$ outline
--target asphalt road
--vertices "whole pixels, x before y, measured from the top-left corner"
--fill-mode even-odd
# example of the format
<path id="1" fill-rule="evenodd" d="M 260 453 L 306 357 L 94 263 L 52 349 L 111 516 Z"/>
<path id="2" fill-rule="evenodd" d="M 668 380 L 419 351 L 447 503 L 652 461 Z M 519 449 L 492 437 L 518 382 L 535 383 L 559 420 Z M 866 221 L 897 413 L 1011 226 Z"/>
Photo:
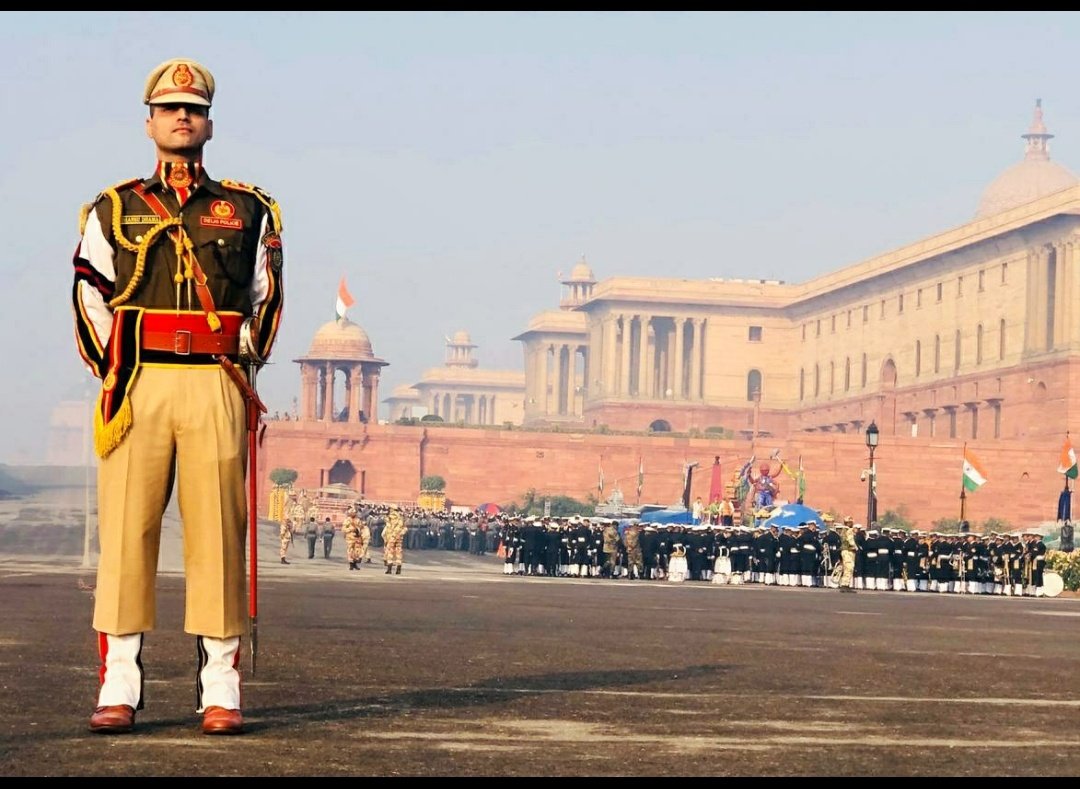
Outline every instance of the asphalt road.
<path id="1" fill-rule="evenodd" d="M 159 585 L 159 624 L 145 644 L 146 704 L 131 735 L 94 735 L 86 729 L 97 688 L 95 639 L 90 627 L 94 578 L 74 557 L 0 556 L 0 660 L 4 669 L 0 692 L 0 775 L 23 776 L 1074 776 L 1080 774 L 1080 599 L 1009 599 L 934 594 L 714 586 L 710 584 L 505 577 L 498 559 L 433 551 L 407 553 L 403 575 L 387 577 L 377 563 L 349 573 L 339 543 L 332 558 L 308 560 L 294 547 L 292 565 L 278 564 L 269 526 L 260 557 L 259 651 L 254 675 L 245 648 L 244 707 L 247 732 L 239 737 L 206 737 L 194 712 L 194 638 L 182 633 L 183 578 L 174 568 L 163 571 Z"/>

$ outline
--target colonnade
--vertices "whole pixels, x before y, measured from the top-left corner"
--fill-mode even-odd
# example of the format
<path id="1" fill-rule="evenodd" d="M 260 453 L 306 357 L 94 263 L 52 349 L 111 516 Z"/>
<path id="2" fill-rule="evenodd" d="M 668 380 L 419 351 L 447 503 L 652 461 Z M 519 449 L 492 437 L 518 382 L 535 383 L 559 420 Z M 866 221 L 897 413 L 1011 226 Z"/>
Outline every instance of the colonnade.
<path id="1" fill-rule="evenodd" d="M 301 365 L 301 388 L 300 419 L 312 421 L 336 421 L 361 422 L 361 414 L 368 420 L 375 419 L 378 401 L 378 390 L 381 362 L 303 361 Z M 335 393 L 335 377 L 337 372 L 343 373 L 344 382 L 342 403 L 337 403 Z"/>

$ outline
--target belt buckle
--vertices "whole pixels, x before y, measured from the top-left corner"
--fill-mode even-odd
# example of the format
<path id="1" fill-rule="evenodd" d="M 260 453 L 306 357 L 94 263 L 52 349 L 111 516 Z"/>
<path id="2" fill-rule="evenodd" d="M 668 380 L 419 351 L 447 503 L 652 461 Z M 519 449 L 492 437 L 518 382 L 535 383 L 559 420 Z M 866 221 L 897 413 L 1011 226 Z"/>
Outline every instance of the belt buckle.
<path id="1" fill-rule="evenodd" d="M 190 355 L 191 351 L 191 330 L 176 330 L 174 334 L 174 353 L 178 355 Z"/>

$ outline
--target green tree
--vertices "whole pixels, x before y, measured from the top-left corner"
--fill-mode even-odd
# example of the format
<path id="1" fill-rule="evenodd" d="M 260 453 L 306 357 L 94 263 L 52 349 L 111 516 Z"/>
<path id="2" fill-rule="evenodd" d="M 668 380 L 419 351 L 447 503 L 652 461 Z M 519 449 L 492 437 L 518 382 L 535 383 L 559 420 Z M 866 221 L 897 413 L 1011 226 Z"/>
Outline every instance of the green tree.
<path id="1" fill-rule="evenodd" d="M 278 487 L 286 487 L 292 485 L 298 477 L 298 471 L 288 468 L 279 467 L 272 470 L 269 475 L 270 480 Z"/>
<path id="2" fill-rule="evenodd" d="M 435 492 L 441 492 L 445 490 L 446 482 L 442 476 L 438 475 L 427 475 L 422 478 L 420 486 L 422 491 Z"/>
<path id="3" fill-rule="evenodd" d="M 985 520 L 982 524 L 982 529 L 983 533 L 997 532 L 998 533 L 1006 533 L 1012 531 L 1014 527 L 1007 521 L 996 517 L 992 517 Z"/>
<path id="4" fill-rule="evenodd" d="M 504 512 L 525 516 L 540 516 L 544 515 L 545 501 L 551 501 L 550 514 L 554 517 L 566 517 L 575 515 L 588 516 L 594 515 L 596 502 L 595 497 L 589 497 L 590 500 L 584 502 L 565 495 L 551 495 L 547 496 L 538 494 L 535 488 L 530 488 L 523 494 L 521 503 L 514 502 L 503 506 Z"/>
<path id="5" fill-rule="evenodd" d="M 960 524 L 959 519 L 945 517 L 933 521 L 933 530 L 943 533 L 958 533 Z"/>
<path id="6" fill-rule="evenodd" d="M 550 497 L 551 505 L 551 515 L 557 517 L 563 517 L 576 515 L 589 516 L 595 514 L 595 507 L 587 502 L 583 502 L 566 495 L 559 495 Z"/>
<path id="7" fill-rule="evenodd" d="M 878 519 L 879 527 L 893 529 L 898 528 L 909 532 L 915 525 L 908 517 L 908 512 L 906 504 L 899 504 L 895 510 L 890 509 L 885 511 Z"/>

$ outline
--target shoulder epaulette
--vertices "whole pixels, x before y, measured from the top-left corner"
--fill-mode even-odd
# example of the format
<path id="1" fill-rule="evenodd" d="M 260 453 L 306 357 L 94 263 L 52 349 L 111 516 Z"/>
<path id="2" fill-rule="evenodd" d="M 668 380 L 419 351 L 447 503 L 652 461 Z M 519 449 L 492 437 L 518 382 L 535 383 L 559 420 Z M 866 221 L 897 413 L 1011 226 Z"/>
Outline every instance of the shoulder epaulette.
<path id="1" fill-rule="evenodd" d="M 220 183 L 224 188 L 246 192 L 253 195 L 269 209 L 275 225 L 274 230 L 280 233 L 283 228 L 280 206 L 269 193 L 257 186 L 228 179 L 222 179 Z"/>
<path id="2" fill-rule="evenodd" d="M 80 236 L 84 234 L 86 222 L 90 213 L 97 204 L 110 192 L 114 192 L 138 182 L 143 178 L 131 178 L 120 182 L 98 193 L 92 202 L 83 204 L 80 209 L 79 222 L 79 232 Z"/>

